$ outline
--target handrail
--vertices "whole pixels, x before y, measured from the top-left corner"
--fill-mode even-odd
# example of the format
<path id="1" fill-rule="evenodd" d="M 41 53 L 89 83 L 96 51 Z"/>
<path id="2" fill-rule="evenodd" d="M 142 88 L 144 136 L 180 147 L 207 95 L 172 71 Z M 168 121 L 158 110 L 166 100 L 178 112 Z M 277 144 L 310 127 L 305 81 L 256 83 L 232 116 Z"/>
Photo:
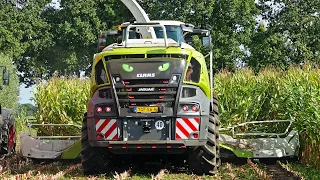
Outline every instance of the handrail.
<path id="1" fill-rule="evenodd" d="M 28 124 L 28 127 L 31 126 L 29 127 L 34 126 L 74 126 L 79 128 L 83 127 L 81 125 L 69 124 L 30 124 L 32 123 Z"/>
<path id="2" fill-rule="evenodd" d="M 268 120 L 264 121 L 254 121 L 242 123 L 240 124 L 225 128 L 220 128 L 219 131 L 224 131 L 231 130 L 232 132 L 232 137 L 241 136 L 282 136 L 287 134 L 288 133 L 291 126 L 294 121 L 295 120 Z M 286 132 L 280 133 L 235 133 L 235 128 L 250 124 L 256 124 L 273 123 L 281 123 L 283 122 L 289 122 L 289 124 L 285 131 Z"/>
<path id="3" fill-rule="evenodd" d="M 70 138 L 81 138 L 81 136 L 33 136 L 33 138 L 44 139 L 55 139 Z"/>
<path id="4" fill-rule="evenodd" d="M 32 136 L 32 129 L 33 126 L 39 126 L 37 127 L 44 126 L 57 126 L 62 127 L 60 126 L 69 127 L 67 126 L 71 127 L 75 127 L 80 129 L 82 127 L 81 125 L 69 124 L 34 124 L 27 122 L 27 128 L 28 126 L 30 136 L 31 136 L 34 138 L 44 139 L 48 138 L 46 139 L 53 138 L 51 139 L 72 138 L 81 138 L 81 136 L 36 136 Z"/>
<path id="5" fill-rule="evenodd" d="M 164 39 L 165 43 L 165 46 L 168 47 L 168 41 L 167 37 L 166 28 L 165 26 L 158 23 L 133 23 L 135 24 L 131 24 L 127 27 L 125 41 L 125 47 L 127 47 L 129 37 L 130 29 L 136 27 L 161 27 L 163 30 Z"/>

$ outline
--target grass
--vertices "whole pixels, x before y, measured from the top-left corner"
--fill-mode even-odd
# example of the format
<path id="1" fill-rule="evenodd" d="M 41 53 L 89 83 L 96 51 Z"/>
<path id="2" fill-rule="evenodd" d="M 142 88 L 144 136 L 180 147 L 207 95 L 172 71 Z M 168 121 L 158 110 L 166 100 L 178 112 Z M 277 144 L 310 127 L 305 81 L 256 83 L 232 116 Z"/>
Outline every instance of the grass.
<path id="1" fill-rule="evenodd" d="M 248 163 L 234 164 L 231 162 L 223 162 L 219 169 L 218 173 L 214 176 L 195 176 L 186 169 L 180 167 L 178 168 L 167 169 L 167 171 L 163 165 L 146 165 L 140 168 L 135 168 L 135 163 L 133 166 L 125 165 L 121 168 L 112 170 L 111 174 L 105 175 L 101 174 L 101 175 L 87 177 L 83 175 L 79 160 L 69 161 L 57 161 L 35 162 L 25 158 L 19 152 L 15 155 L 0 161 L 0 179 L 59 179 L 63 180 L 76 179 L 82 180 L 93 179 L 111 180 L 113 179 L 120 180 L 124 179 L 141 180 L 149 180 L 151 179 L 158 180 L 162 179 L 167 180 L 175 179 L 180 180 L 219 180 L 223 179 L 244 180 L 256 180 L 265 179 L 263 173 L 265 172 L 265 168 L 248 161 Z M 320 179 L 320 172 L 315 170 L 310 167 L 307 167 L 297 163 L 288 165 L 291 169 L 298 172 L 307 179 Z M 18 137 L 18 149 L 20 143 Z M 5 170 L 1 172 L 1 168 Z M 127 177 L 125 178 L 119 178 L 121 177 Z"/>
<path id="2" fill-rule="evenodd" d="M 300 173 L 302 176 L 309 180 L 319 180 L 320 178 L 320 171 L 316 170 L 312 167 L 307 165 L 303 165 L 298 163 L 293 163 L 286 165 L 289 167 L 293 170 Z"/>
<path id="3" fill-rule="evenodd" d="M 136 166 L 125 165 L 118 169 L 114 169 L 111 174 L 105 175 L 92 176 L 87 177 L 83 175 L 79 160 L 67 161 L 47 161 L 43 162 L 30 160 L 23 157 L 18 150 L 17 154 L 0 161 L 0 168 L 4 169 L 4 171 L 0 171 L 0 179 L 41 179 L 59 179 L 63 180 L 74 179 L 84 180 L 89 179 L 102 179 L 106 180 L 117 179 L 148 180 L 152 179 L 157 180 L 161 179 L 166 180 L 176 179 L 179 180 L 187 180 L 194 179 L 196 180 L 229 179 L 233 176 L 240 180 L 242 179 L 251 180 L 261 179 L 254 169 L 249 164 L 239 165 L 235 165 L 226 163 L 222 163 L 218 172 L 215 176 L 197 176 L 191 173 L 186 169 L 180 167 L 178 168 L 167 169 L 162 165 L 146 165 L 140 168 L 134 168 Z M 233 175 L 231 176 L 227 165 L 232 167 Z M 123 176 L 128 178 L 117 178 Z M 130 170 L 131 166 L 133 169 Z M 18 145 L 20 144 L 18 140 Z"/>
<path id="4" fill-rule="evenodd" d="M 168 180 L 175 179 L 184 180 L 195 179 L 199 180 L 220 179 L 230 179 L 229 171 L 225 163 L 223 163 L 218 174 L 214 176 L 198 176 L 185 172 L 180 173 L 167 171 L 164 170 L 159 167 L 159 172 L 155 174 L 152 174 L 147 171 L 135 173 L 136 172 L 129 172 L 118 173 L 116 172 L 112 174 L 107 176 L 103 175 L 87 177 L 84 176 L 81 169 L 81 165 L 78 163 L 65 164 L 61 162 L 57 162 L 46 164 L 37 164 L 29 162 L 24 165 L 20 167 L 16 166 L 12 169 L 0 175 L 0 179 L 9 179 L 13 178 L 15 179 L 20 177 L 33 179 L 38 178 L 42 178 L 51 179 L 55 177 L 59 179 L 98 179 L 123 179 L 118 177 L 127 177 L 125 179 L 140 180 L 159 179 Z M 251 165 L 246 164 L 241 166 L 232 166 L 232 168 L 235 179 L 241 179 L 252 180 L 261 179 L 258 175 L 250 166 Z"/>

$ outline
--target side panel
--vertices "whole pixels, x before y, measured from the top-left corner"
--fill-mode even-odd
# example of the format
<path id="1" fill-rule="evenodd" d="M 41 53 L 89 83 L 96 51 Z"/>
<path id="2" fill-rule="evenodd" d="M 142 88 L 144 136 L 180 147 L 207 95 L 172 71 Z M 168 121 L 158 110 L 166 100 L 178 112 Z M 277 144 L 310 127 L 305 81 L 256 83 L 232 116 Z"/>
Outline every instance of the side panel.
<path id="1" fill-rule="evenodd" d="M 97 134 L 99 134 L 103 136 L 105 140 L 118 140 L 119 136 L 119 129 L 117 125 L 117 120 L 115 119 L 98 119 L 96 120 L 95 121 L 95 129 Z"/>
<path id="2" fill-rule="evenodd" d="M 192 139 L 205 140 L 207 139 L 207 131 L 209 123 L 210 105 L 210 100 L 200 88 L 196 86 L 190 85 L 182 85 L 182 92 L 180 96 L 177 109 L 177 113 L 176 126 L 174 130 L 174 135 L 176 139 L 180 139 L 184 140 L 192 136 Z M 199 105 L 199 109 L 196 113 L 192 109 L 193 105 Z M 181 108 L 185 105 L 189 105 L 189 110 L 186 112 Z M 198 138 L 193 138 L 197 136 L 192 135 L 194 133 L 198 133 L 198 134 Z"/>
<path id="3" fill-rule="evenodd" d="M 177 118 L 176 121 L 176 132 L 175 136 L 176 140 L 185 139 L 189 139 L 190 136 L 195 132 L 199 132 L 200 128 L 200 118 Z M 196 139 L 198 139 L 197 137 Z"/>
<path id="4" fill-rule="evenodd" d="M 61 159 L 77 159 L 75 158 L 79 157 L 81 150 L 81 142 L 80 140 L 78 141 L 74 144 L 61 154 Z"/>

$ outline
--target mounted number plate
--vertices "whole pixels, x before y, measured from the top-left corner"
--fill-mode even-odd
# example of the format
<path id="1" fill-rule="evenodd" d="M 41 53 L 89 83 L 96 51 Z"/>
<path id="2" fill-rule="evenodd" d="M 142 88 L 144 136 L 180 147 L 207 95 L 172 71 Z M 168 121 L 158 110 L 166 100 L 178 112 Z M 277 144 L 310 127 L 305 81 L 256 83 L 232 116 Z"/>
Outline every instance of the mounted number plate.
<path id="1" fill-rule="evenodd" d="M 159 109 L 158 107 L 148 107 L 136 106 L 138 107 L 134 107 L 133 110 L 135 113 L 156 113 L 160 110 Z"/>

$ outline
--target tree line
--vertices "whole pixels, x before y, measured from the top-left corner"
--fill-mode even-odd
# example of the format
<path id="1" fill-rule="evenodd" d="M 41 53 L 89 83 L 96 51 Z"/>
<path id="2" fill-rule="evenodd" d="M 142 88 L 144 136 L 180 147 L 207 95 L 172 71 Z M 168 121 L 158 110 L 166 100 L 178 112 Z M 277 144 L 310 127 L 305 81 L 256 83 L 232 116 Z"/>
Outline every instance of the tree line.
<path id="1" fill-rule="evenodd" d="M 299 64 L 309 60 L 319 65 L 320 59 L 319 51 L 320 47 L 319 37 L 320 31 L 320 0 L 274 0 L 270 1 L 260 0 L 138 0 L 139 4 L 145 9 L 151 19 L 177 20 L 194 24 L 198 28 L 205 28 L 211 30 L 213 37 L 214 68 L 217 73 L 221 68 L 233 71 L 242 66 L 250 66 L 257 72 L 267 66 L 272 66 L 286 70 L 292 64 Z M 101 29 L 111 29 L 124 22 L 134 20 L 129 10 L 118 0 L 60 0 L 59 7 L 52 5 L 50 0 L 5 0 L 0 2 L 0 51 L 13 59 L 18 69 L 20 81 L 30 85 L 34 84 L 37 78 L 45 79 L 50 77 L 55 71 L 67 75 L 79 75 L 79 70 L 83 71 L 87 70 L 97 49 L 97 35 Z"/>

